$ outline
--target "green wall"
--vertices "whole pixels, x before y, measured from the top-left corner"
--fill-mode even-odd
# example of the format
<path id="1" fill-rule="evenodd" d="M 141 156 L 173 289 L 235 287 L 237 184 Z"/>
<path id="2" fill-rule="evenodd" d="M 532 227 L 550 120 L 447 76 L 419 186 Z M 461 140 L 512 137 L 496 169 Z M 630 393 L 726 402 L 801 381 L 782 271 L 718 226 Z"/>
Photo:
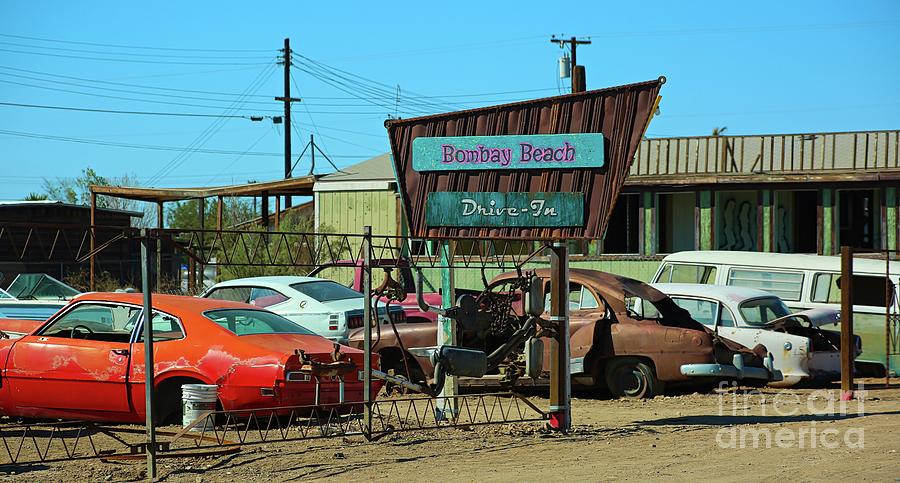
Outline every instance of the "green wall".
<path id="1" fill-rule="evenodd" d="M 361 233 L 363 225 L 371 225 L 373 235 L 395 235 L 397 230 L 397 204 L 394 192 L 386 190 L 382 191 L 347 191 L 319 192 L 316 209 L 318 210 L 319 226 L 324 230 L 336 233 Z"/>

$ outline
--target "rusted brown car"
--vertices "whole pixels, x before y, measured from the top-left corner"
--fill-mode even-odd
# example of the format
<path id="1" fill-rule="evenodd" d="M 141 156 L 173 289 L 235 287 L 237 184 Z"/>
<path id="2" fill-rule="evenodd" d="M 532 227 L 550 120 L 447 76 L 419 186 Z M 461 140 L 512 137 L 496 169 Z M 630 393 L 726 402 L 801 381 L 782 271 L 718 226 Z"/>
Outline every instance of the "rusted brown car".
<path id="1" fill-rule="evenodd" d="M 663 393 L 665 388 L 685 385 L 712 386 L 722 380 L 746 379 L 752 383 L 764 384 L 776 376 L 766 364 L 766 349 L 760 346 L 752 350 L 719 337 L 691 318 L 690 314 L 661 292 L 640 281 L 603 272 L 570 268 L 569 306 L 570 314 L 570 368 L 574 384 L 607 390 L 617 397 L 651 397 Z M 373 350 L 382 356 L 382 368 L 405 376 L 414 381 L 431 381 L 434 369 L 428 353 L 436 347 L 436 323 L 397 325 L 405 352 L 391 329 L 382 326 Z M 459 334 L 459 345 L 489 352 L 517 327 L 505 327 L 523 319 L 521 295 L 510 289 L 522 277 L 516 271 L 496 276 L 483 293 L 506 298 L 511 314 L 507 324 L 497 323 L 495 309 L 489 330 L 476 334 L 463 332 Z M 505 382 L 541 383 L 524 377 L 523 358 L 509 357 L 500 368 Z M 649 302 L 657 308 L 658 316 L 645 319 L 631 309 L 635 301 Z M 544 282 L 545 293 L 549 293 L 550 270 L 540 269 L 533 273 Z M 350 334 L 350 346 L 362 348 L 362 331 Z M 543 371 L 549 371 L 549 343 L 544 343 Z"/>

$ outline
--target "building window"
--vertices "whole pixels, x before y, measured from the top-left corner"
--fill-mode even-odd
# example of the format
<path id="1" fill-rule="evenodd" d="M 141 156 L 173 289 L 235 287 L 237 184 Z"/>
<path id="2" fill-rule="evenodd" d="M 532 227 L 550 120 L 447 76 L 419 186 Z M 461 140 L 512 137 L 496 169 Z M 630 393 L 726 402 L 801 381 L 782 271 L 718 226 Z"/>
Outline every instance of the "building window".
<path id="1" fill-rule="evenodd" d="M 658 253 L 672 253 L 680 251 L 691 250 L 695 249 L 695 223 L 694 210 L 696 202 L 696 195 L 692 192 L 686 193 L 657 194 L 656 216 Z"/>
<path id="2" fill-rule="evenodd" d="M 817 253 L 817 243 L 818 193 L 814 191 L 775 191 L 772 226 L 774 231 L 774 238 L 773 251 L 784 253 Z"/>
<path id="3" fill-rule="evenodd" d="M 641 232 L 639 224 L 639 194 L 621 194 L 618 199 L 608 223 L 603 242 L 603 253 L 610 254 L 639 253 L 639 237 Z"/>
<path id="4" fill-rule="evenodd" d="M 758 250 L 757 243 L 757 212 L 758 200 L 756 191 L 737 191 L 733 192 L 716 192 L 716 220 L 715 224 L 717 249 L 722 250 L 751 251 Z"/>
<path id="5" fill-rule="evenodd" d="M 874 190 L 842 190 L 838 192 L 839 240 L 840 245 L 845 245 L 857 248 L 866 248 L 873 249 L 879 246 L 876 218 L 876 195 Z"/>

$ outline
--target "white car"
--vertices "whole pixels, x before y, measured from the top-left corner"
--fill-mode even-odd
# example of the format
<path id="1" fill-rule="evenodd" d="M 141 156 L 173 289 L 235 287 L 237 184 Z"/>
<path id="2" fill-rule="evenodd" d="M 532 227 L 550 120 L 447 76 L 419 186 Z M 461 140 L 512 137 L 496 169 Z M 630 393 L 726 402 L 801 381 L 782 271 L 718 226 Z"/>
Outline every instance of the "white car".
<path id="1" fill-rule="evenodd" d="M 781 371 L 784 380 L 770 383 L 774 387 L 790 387 L 804 380 L 831 381 L 840 379 L 840 334 L 834 331 L 822 330 L 822 326 L 839 322 L 839 311 L 821 308 L 792 313 L 780 298 L 767 292 L 750 288 L 701 284 L 658 283 L 652 285 L 670 297 L 679 306 L 688 311 L 695 320 L 707 326 L 721 336 L 751 348 L 759 344 L 764 345 L 773 356 L 774 369 Z M 856 337 L 856 352 L 860 353 L 860 339 Z"/>
<path id="2" fill-rule="evenodd" d="M 312 277 L 294 276 L 268 276 L 236 279 L 215 284 L 204 292 L 200 297 L 220 299 L 246 303 L 272 311 L 324 337 L 341 344 L 346 344 L 350 330 L 363 326 L 364 296 L 363 294 L 331 280 Z M 396 323 L 405 322 L 405 316 L 400 306 L 391 306 L 391 318 Z M 382 304 L 377 307 L 381 323 L 388 323 L 387 312 Z"/>

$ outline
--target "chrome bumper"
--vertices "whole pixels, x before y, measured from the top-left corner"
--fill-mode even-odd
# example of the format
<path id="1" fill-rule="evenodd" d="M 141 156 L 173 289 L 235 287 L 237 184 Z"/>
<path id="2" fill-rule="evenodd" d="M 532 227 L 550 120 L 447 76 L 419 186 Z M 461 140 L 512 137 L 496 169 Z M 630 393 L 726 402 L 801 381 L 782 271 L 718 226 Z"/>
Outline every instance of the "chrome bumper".
<path id="1" fill-rule="evenodd" d="M 707 363 L 685 364 L 680 367 L 681 374 L 690 377 L 716 377 L 720 378 L 741 380 L 746 379 L 751 379 L 767 381 L 779 381 L 783 380 L 783 376 L 780 371 L 773 369 L 773 357 L 769 354 L 764 361 L 765 368 L 751 367 L 744 367 L 742 356 L 735 353 L 732 364 Z"/>

